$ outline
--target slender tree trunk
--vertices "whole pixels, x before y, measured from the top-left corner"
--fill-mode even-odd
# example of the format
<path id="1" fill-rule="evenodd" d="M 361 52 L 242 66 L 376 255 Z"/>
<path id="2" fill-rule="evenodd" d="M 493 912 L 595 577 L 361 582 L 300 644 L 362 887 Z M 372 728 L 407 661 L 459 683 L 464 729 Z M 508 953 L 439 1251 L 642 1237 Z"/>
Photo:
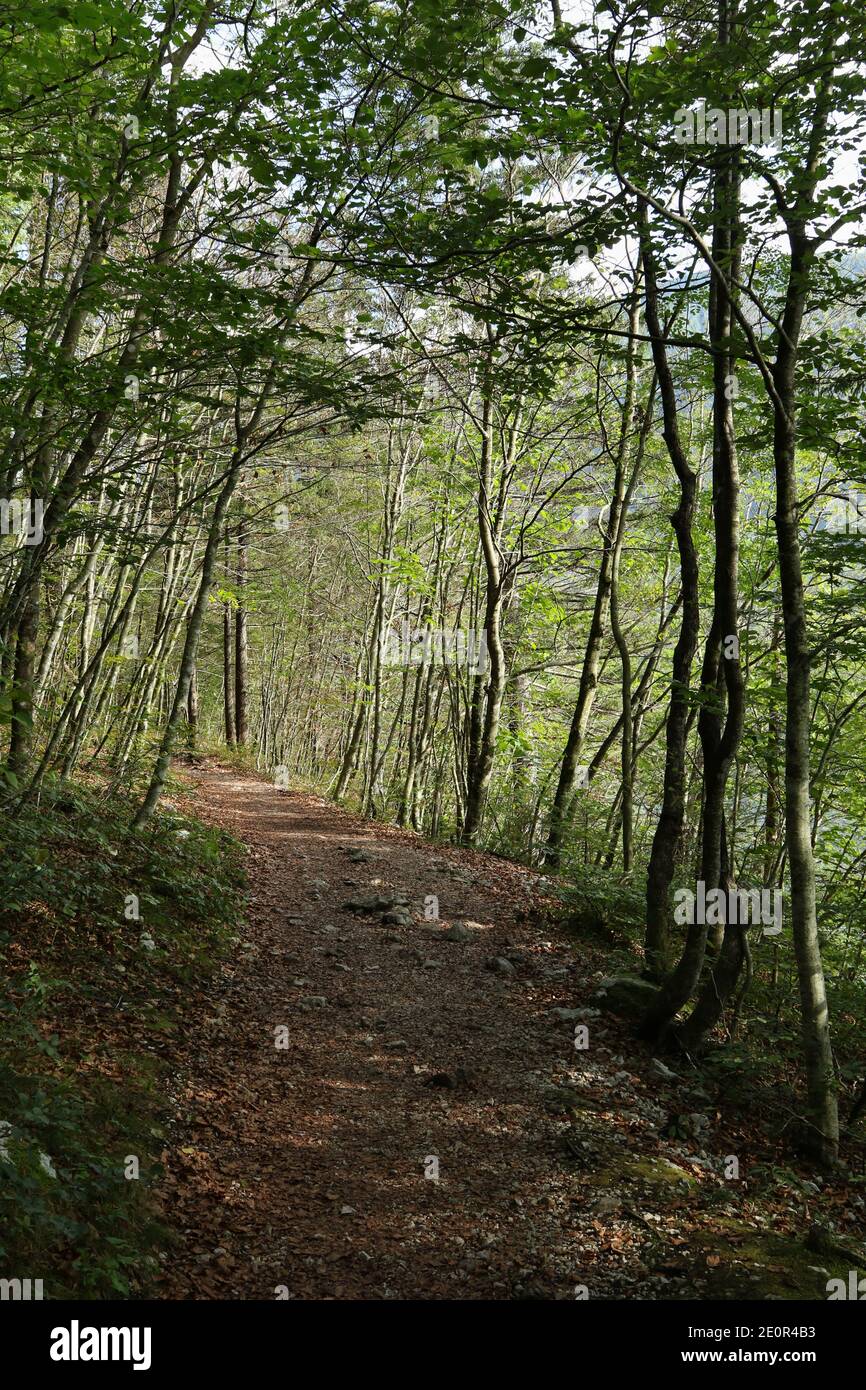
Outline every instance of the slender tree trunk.
<path id="1" fill-rule="evenodd" d="M 199 711 L 199 700 L 198 693 L 197 672 L 194 665 L 191 676 L 187 701 L 187 746 L 190 751 L 195 751 L 197 742 Z"/>
<path id="2" fill-rule="evenodd" d="M 707 890 L 725 886 L 722 859 L 725 795 L 730 766 L 740 744 L 744 715 L 744 693 L 738 637 L 739 481 L 733 409 L 733 358 L 730 350 L 733 321 L 732 285 L 737 283 L 739 266 L 739 156 L 736 147 L 722 160 L 715 174 L 713 258 L 720 271 L 711 278 L 709 325 L 714 352 L 713 457 L 714 591 L 712 618 L 705 646 L 698 727 L 703 755 L 701 877 Z M 707 944 L 707 925 L 696 920 L 689 926 L 682 958 L 641 1026 L 644 1034 L 662 1036 L 698 986 Z M 717 954 L 724 948 L 724 960 L 708 980 L 703 998 L 681 1033 L 686 1046 L 696 1049 L 720 1016 L 734 983 L 743 953 L 739 930 L 733 922 L 728 932 L 723 926 L 714 942 Z M 719 39 L 726 44 L 731 36 L 725 0 L 723 0 Z"/>
<path id="3" fill-rule="evenodd" d="M 234 708 L 233 647 L 233 620 L 231 604 L 227 601 L 223 605 L 223 704 L 225 739 L 227 747 L 235 747 L 236 735 Z M 227 532 L 225 539 L 226 571 L 228 571 L 229 541 Z"/>
<path id="4" fill-rule="evenodd" d="M 804 228 L 794 229 L 788 294 L 773 379 L 776 394 L 774 444 L 776 483 L 776 528 L 778 543 L 787 675 L 785 748 L 786 847 L 791 883 L 791 914 L 800 998 L 800 1014 L 807 1086 L 808 1117 L 811 1125 L 812 1150 L 819 1162 L 832 1163 L 838 1154 L 839 1124 L 828 1007 L 818 931 L 814 864 L 810 820 L 810 657 L 800 553 L 796 461 L 796 349 L 801 329 L 810 260 Z"/>
<path id="5" fill-rule="evenodd" d="M 645 290 L 645 314 L 659 387 L 664 423 L 664 439 L 681 488 L 679 504 L 671 519 L 679 552 L 682 601 L 682 617 L 679 637 L 674 651 L 671 690 L 667 722 L 664 780 L 661 810 L 652 845 L 647 880 L 646 972 L 652 978 L 659 978 L 666 971 L 670 950 L 670 892 L 676 853 L 681 839 L 685 812 L 685 768 L 691 673 L 699 632 L 698 558 L 692 532 L 696 498 L 697 479 L 688 462 L 679 432 L 676 393 L 659 318 L 655 259 L 651 244 L 647 204 L 640 198 L 639 210 Z"/>
<path id="6" fill-rule="evenodd" d="M 505 687 L 505 657 L 501 634 L 501 624 L 504 589 L 500 547 L 501 510 L 497 517 L 493 498 L 494 484 L 492 383 L 490 379 L 491 364 L 487 362 L 488 377 L 483 386 L 481 433 L 481 459 L 478 504 L 479 529 L 486 576 L 484 633 L 487 647 L 487 675 L 476 674 L 474 712 L 476 744 L 468 778 L 466 806 L 461 831 L 461 841 L 466 844 L 475 844 L 480 834 L 492 774 Z M 516 424 L 512 431 L 508 458 L 504 460 L 506 473 L 510 469 L 516 436 Z"/>
<path id="7" fill-rule="evenodd" d="M 248 733 L 247 694 L 248 672 L 248 618 L 246 602 L 248 551 L 248 522 L 242 505 L 238 530 L 237 551 L 237 578 L 238 600 L 235 615 L 235 741 L 239 747 L 246 746 Z"/>

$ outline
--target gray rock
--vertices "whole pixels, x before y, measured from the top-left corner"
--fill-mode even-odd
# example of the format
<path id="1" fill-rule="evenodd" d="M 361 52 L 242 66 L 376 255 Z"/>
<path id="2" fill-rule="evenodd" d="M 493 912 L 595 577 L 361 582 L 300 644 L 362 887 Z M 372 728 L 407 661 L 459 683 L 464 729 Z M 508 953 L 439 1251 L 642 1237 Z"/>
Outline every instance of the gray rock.
<path id="1" fill-rule="evenodd" d="M 342 905 L 345 910 L 357 913 L 365 913 L 386 912 L 398 907 L 408 908 L 408 895 L 403 892 L 393 892 L 388 894 L 376 894 L 357 897 L 349 900 Z"/>
<path id="2" fill-rule="evenodd" d="M 638 1017 L 655 1000 L 658 990 L 656 986 L 636 976 L 613 976 L 602 980 L 594 1001 L 602 1010 L 629 1017 Z"/>
<path id="3" fill-rule="evenodd" d="M 705 1141 L 709 1136 L 711 1125 L 710 1118 L 706 1115 L 699 1112 L 690 1112 L 685 1117 L 689 1130 L 690 1136 L 699 1142 Z"/>
<path id="4" fill-rule="evenodd" d="M 436 932 L 436 936 L 440 939 L 455 942 L 465 943 L 474 940 L 474 933 L 469 929 L 463 923 L 457 922 L 445 930 Z"/>
<path id="5" fill-rule="evenodd" d="M 299 1002 L 302 1007 L 306 1009 L 318 1008 L 322 1008 L 326 1006 L 327 1000 L 325 996 L 317 995 L 303 996 Z"/>
<path id="6" fill-rule="evenodd" d="M 410 926 L 412 922 L 411 914 L 407 910 L 399 908 L 395 908 L 386 912 L 382 918 L 382 924 L 387 925 Z"/>
<path id="7" fill-rule="evenodd" d="M 672 1071 L 659 1059 L 654 1057 L 651 1060 L 650 1066 L 652 1071 L 666 1081 L 673 1082 L 678 1082 L 682 1079 L 679 1075 Z"/>
<path id="8" fill-rule="evenodd" d="M 486 969 L 499 974 L 507 975 L 515 973 L 515 969 L 511 962 L 503 957 L 491 957 L 486 960 L 485 965 Z"/>

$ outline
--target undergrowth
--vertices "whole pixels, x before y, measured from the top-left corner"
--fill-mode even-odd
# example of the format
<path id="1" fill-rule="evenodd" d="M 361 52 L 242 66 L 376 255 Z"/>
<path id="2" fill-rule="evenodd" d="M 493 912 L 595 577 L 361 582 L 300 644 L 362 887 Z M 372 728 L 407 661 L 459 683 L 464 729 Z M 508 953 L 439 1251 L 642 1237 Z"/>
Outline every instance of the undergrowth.
<path id="1" fill-rule="evenodd" d="M 104 784 L 95 778 L 69 786 L 47 783 L 39 802 L 4 818 L 0 839 L 0 1147 L 0 1278 L 43 1279 L 44 1298 L 142 1297 L 156 1270 L 155 1252 L 163 1238 L 153 1191 L 164 1141 L 170 1042 L 188 991 L 202 986 L 226 952 L 243 907 L 241 847 L 224 832 L 207 827 L 164 806 L 141 834 L 129 833 L 130 806 L 105 796 Z"/>

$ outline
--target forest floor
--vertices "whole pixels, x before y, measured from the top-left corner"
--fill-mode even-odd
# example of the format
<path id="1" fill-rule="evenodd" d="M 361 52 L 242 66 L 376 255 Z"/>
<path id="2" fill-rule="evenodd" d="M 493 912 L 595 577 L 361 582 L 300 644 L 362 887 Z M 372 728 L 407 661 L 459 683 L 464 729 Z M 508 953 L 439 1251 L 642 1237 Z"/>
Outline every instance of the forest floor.
<path id="1" fill-rule="evenodd" d="M 826 1279 L 840 1263 L 800 1246 L 819 1186 L 793 1177 L 782 1194 L 760 1195 L 749 1170 L 761 1147 L 740 1115 L 725 1117 L 696 1077 L 665 1069 L 631 1037 L 627 1022 L 598 1010 L 592 999 L 606 971 L 603 947 L 550 924 L 538 873 L 492 856 L 427 842 L 410 832 L 363 820 L 311 794 L 290 792 L 206 761 L 186 774 L 185 810 L 232 832 L 246 845 L 250 895 L 244 938 L 184 1018 L 171 1101 L 174 1117 L 160 1204 L 174 1240 L 163 1253 L 159 1294 L 165 1298 L 306 1299 L 825 1298 Z M 376 911 L 346 906 L 359 897 L 383 899 Z M 440 920 L 427 920 L 423 907 L 436 896 Z M 577 1026 L 588 1028 L 588 1047 L 575 1049 Z"/>

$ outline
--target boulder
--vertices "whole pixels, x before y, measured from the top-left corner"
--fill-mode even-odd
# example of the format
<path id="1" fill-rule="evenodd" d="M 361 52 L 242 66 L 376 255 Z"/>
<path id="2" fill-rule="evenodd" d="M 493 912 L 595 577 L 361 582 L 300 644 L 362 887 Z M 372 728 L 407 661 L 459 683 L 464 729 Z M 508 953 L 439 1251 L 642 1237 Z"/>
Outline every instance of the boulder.
<path id="1" fill-rule="evenodd" d="M 388 911 L 382 916 L 382 925 L 391 925 L 408 926 L 412 924 L 412 919 L 411 914 L 407 908 L 397 907 Z"/>
<path id="2" fill-rule="evenodd" d="M 637 1018 L 647 1009 L 657 996 L 658 988 L 650 982 L 635 976 L 613 976 L 602 980 L 598 991 L 593 1000 L 602 1010 L 628 1017 Z"/>

